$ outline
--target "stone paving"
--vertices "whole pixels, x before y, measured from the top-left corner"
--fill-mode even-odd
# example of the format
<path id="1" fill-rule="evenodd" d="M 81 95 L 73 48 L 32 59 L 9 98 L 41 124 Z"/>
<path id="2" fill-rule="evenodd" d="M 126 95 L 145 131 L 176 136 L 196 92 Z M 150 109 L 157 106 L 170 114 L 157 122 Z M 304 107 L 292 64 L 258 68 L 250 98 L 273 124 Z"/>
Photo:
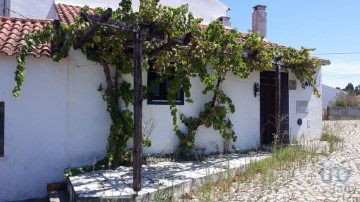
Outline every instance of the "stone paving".
<path id="1" fill-rule="evenodd" d="M 233 182 L 229 191 L 215 196 L 211 196 L 207 201 L 290 201 L 356 201 L 360 202 L 360 121 L 333 121 L 331 122 L 326 122 L 338 136 L 344 140 L 337 147 L 330 155 L 320 155 L 315 159 L 310 159 L 305 162 L 297 162 L 302 165 L 296 165 L 292 168 L 287 170 L 280 170 L 274 173 L 274 181 L 271 183 L 264 183 L 259 175 L 248 182 L 243 183 Z M 143 166 L 143 189 L 139 194 L 137 198 L 133 198 L 135 193 L 133 193 L 131 188 L 132 180 L 132 173 L 131 168 L 120 167 L 119 169 L 111 171 L 99 171 L 69 178 L 73 187 L 74 195 L 80 196 L 85 198 L 90 197 L 117 197 L 146 201 L 152 201 L 162 190 L 171 189 L 167 196 L 178 196 L 182 194 L 178 201 L 203 201 L 205 200 L 196 198 L 197 194 L 192 191 L 198 187 L 201 181 L 194 183 L 196 179 L 203 179 L 210 175 L 210 177 L 222 172 L 227 172 L 227 168 L 236 169 L 247 165 L 250 161 L 262 159 L 267 156 L 254 156 L 252 157 L 233 155 L 226 159 L 222 158 L 214 158 L 202 163 L 188 163 L 165 162 L 153 165 Z M 216 189 L 214 186 L 210 189 Z M 183 194 L 188 192 L 191 194 Z"/>
<path id="2" fill-rule="evenodd" d="M 222 173 L 228 172 L 229 170 L 235 172 L 235 170 L 243 168 L 251 162 L 263 159 L 270 155 L 266 153 L 255 153 L 251 155 L 240 155 L 234 154 L 223 156 L 214 156 L 209 158 L 203 162 L 163 162 L 155 164 L 143 165 L 142 170 L 142 190 L 135 194 L 132 189 L 133 173 L 131 167 L 120 167 L 115 170 L 96 171 L 75 176 L 69 178 L 70 188 L 70 195 L 71 201 L 87 201 L 91 199 L 98 200 L 111 198 L 116 200 L 121 199 L 125 201 L 153 201 L 154 199 L 163 199 L 174 196 L 179 196 L 196 188 L 208 177 L 215 178 Z"/>
<path id="3" fill-rule="evenodd" d="M 333 121 L 329 122 L 324 122 L 334 130 L 338 136 L 345 140 L 338 145 L 337 149 L 328 156 L 321 156 L 315 161 L 306 163 L 302 166 L 298 166 L 291 170 L 284 170 L 276 172 L 276 177 L 274 182 L 267 185 L 261 182 L 260 178 L 254 179 L 246 183 L 233 183 L 231 190 L 227 193 L 222 194 L 222 197 L 216 198 L 212 201 L 356 201 L 360 202 L 360 121 Z"/>

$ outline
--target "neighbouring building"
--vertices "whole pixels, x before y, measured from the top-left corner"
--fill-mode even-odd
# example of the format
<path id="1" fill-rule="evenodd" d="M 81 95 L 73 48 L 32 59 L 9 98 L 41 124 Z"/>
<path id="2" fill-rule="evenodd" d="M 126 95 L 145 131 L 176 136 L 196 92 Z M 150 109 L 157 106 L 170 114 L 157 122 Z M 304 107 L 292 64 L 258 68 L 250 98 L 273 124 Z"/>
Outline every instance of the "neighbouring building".
<path id="1" fill-rule="evenodd" d="M 322 109 L 325 110 L 332 105 L 330 104 L 335 101 L 338 94 L 342 93 L 346 93 L 345 91 L 322 84 Z"/>
<path id="2" fill-rule="evenodd" d="M 322 112 L 323 120 L 329 119 L 328 118 L 328 107 L 331 107 L 332 103 L 336 100 L 337 95 L 338 95 L 341 93 L 346 93 L 345 91 L 322 84 Z"/>

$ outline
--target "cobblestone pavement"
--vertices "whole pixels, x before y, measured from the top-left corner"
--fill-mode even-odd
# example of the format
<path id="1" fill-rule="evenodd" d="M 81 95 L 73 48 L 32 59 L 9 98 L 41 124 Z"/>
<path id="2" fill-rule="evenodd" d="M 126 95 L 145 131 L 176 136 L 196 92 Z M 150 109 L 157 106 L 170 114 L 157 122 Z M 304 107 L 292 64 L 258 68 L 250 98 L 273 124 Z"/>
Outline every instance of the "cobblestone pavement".
<path id="1" fill-rule="evenodd" d="M 276 172 L 275 177 L 275 181 L 269 185 L 261 182 L 260 178 L 251 180 L 251 182 L 243 183 L 233 183 L 231 189 L 228 193 L 224 193 L 220 198 L 214 199 L 214 201 L 356 201 L 360 202 L 360 121 L 332 121 L 326 123 L 336 131 L 336 134 L 345 140 L 338 145 L 338 147 L 334 152 L 327 156 L 321 156 L 316 160 L 304 163 L 304 165 L 295 167 L 291 170 Z"/>

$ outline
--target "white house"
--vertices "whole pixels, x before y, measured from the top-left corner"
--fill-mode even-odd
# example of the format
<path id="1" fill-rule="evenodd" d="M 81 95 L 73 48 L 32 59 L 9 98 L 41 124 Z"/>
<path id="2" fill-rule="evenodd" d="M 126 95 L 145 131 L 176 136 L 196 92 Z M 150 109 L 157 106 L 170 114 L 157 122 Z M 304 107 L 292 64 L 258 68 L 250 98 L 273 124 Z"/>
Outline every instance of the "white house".
<path id="1" fill-rule="evenodd" d="M 337 95 L 341 93 L 345 93 L 345 91 L 328 86 L 323 84 L 322 87 L 323 91 L 322 89 L 322 109 L 325 110 L 331 105 L 331 102 L 335 101 Z"/>
<path id="2" fill-rule="evenodd" d="M 10 94 L 14 86 L 13 75 L 16 65 L 16 54 L 25 33 L 43 28 L 45 20 L 33 20 L 22 17 L 49 19 L 59 18 L 67 24 L 77 13 L 80 5 L 87 4 L 91 6 L 116 7 L 119 1 L 85 0 L 71 0 L 55 3 L 51 0 L 42 1 L 32 0 L 27 1 L 14 0 L 5 2 L 10 18 L 0 17 L 0 123 L 0 144 L 0 175 L 0 201 L 16 200 L 43 197 L 47 194 L 46 187 L 47 183 L 63 181 L 64 168 L 87 165 L 104 158 L 109 129 L 110 119 L 106 111 L 106 105 L 98 91 L 99 81 L 105 82 L 101 66 L 87 60 L 80 51 L 71 50 L 67 58 L 55 63 L 48 56 L 52 53 L 49 46 L 40 47 L 32 53 L 34 57 L 27 57 L 27 72 L 20 97 L 14 99 Z M 273 72 L 254 72 L 246 79 L 240 79 L 230 75 L 223 85 L 223 90 L 232 99 L 237 111 L 229 116 L 239 139 L 233 145 L 240 149 L 249 149 L 268 143 L 272 130 L 266 123 L 269 115 L 274 114 L 274 98 L 270 93 L 274 91 L 267 78 L 273 78 Z M 288 114 L 289 141 L 300 138 L 318 138 L 321 134 L 321 116 L 322 100 L 314 96 L 311 87 L 302 88 L 300 82 L 296 80 L 294 74 L 282 72 L 283 112 Z M 144 121 L 151 119 L 157 124 L 151 135 L 152 146 L 146 149 L 144 153 L 165 153 L 173 151 L 178 144 L 178 140 L 172 129 L 172 121 L 168 106 L 149 104 L 146 99 L 143 104 Z M 188 2 L 191 10 L 197 17 L 203 17 L 206 23 L 226 15 L 228 7 L 217 0 L 162 0 L 161 3 L 176 6 Z M 219 134 L 211 129 L 201 127 L 195 142 L 197 147 L 202 148 L 208 153 L 222 151 L 224 143 Z M 202 95 L 201 82 L 197 78 L 191 80 L 193 88 L 191 89 L 194 103 L 178 105 L 178 111 L 189 116 L 196 116 L 203 106 L 210 98 Z M 317 74 L 318 91 L 322 92 L 321 77 L 321 66 Z M 260 87 L 260 95 L 254 96 L 254 86 L 257 82 Z M 144 86 L 147 84 L 147 73 L 143 73 Z M 131 82 L 133 78 L 125 77 L 124 79 Z M 66 5 L 71 3 L 75 6 Z"/>

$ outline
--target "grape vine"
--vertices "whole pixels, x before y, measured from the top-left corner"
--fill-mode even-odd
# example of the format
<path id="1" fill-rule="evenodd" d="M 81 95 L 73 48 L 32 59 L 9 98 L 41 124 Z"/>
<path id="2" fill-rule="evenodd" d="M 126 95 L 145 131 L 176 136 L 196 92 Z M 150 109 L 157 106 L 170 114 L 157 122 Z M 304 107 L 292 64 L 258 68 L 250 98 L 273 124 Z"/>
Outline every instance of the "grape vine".
<path id="1" fill-rule="evenodd" d="M 311 49 L 302 48 L 300 51 L 293 48 L 272 45 L 267 42 L 256 33 L 249 33 L 245 36 L 235 29 L 225 30 L 222 24 L 217 20 L 205 27 L 201 26 L 202 20 L 195 18 L 188 10 L 188 5 L 183 5 L 177 8 L 159 5 L 159 0 L 141 0 L 139 11 L 132 11 L 132 0 L 121 0 L 119 8 L 113 11 L 111 18 L 113 20 L 139 24 L 154 27 L 165 33 L 165 41 L 155 41 L 146 37 L 143 41 L 143 57 L 144 71 L 150 70 L 160 72 L 159 81 L 172 77 L 168 91 L 168 98 L 171 113 L 173 117 L 174 132 L 180 140 L 179 150 L 184 153 L 192 152 L 197 131 L 200 126 L 211 127 L 218 132 L 225 140 L 236 141 L 237 137 L 232 128 L 233 124 L 228 117 L 228 113 L 234 113 L 236 109 L 231 99 L 222 89 L 222 84 L 230 73 L 241 79 L 246 78 L 252 71 L 272 70 L 272 56 L 283 56 L 284 66 L 289 68 L 304 85 L 306 80 L 313 88 L 314 93 L 318 95 L 314 76 L 320 63 L 318 59 L 310 56 Z M 95 32 L 80 48 L 89 60 L 101 64 L 106 77 L 106 86 L 99 86 L 99 90 L 107 104 L 107 110 L 110 115 L 112 122 L 108 139 L 106 160 L 114 167 L 118 166 L 128 159 L 126 142 L 133 137 L 133 114 L 127 107 L 133 103 L 133 91 L 130 84 L 125 82 L 118 83 L 123 75 L 133 74 L 133 33 L 105 26 L 100 26 Z M 53 60 L 58 61 L 66 56 L 71 47 L 84 35 L 91 24 L 78 16 L 72 24 L 63 23 L 58 26 L 48 23 L 44 29 L 26 36 L 25 44 L 21 47 L 17 60 L 17 68 L 15 72 L 15 80 L 16 84 L 13 91 L 13 96 L 19 96 L 25 73 L 25 59 L 29 52 L 39 43 L 45 43 L 62 44 L 59 51 L 53 54 Z M 180 113 L 180 120 L 186 127 L 187 131 L 180 131 L 179 126 L 178 114 L 175 102 L 176 93 L 180 90 L 184 91 L 186 103 L 192 103 L 191 94 L 191 78 L 198 77 L 204 86 L 202 94 L 209 94 L 211 98 L 204 106 L 197 117 L 189 117 Z M 189 35 L 186 45 L 172 43 L 172 39 L 178 38 Z M 98 16 L 105 10 L 101 8 L 96 8 L 93 13 Z M 119 109 L 118 102 L 120 98 L 126 105 Z M 111 68 L 116 70 L 117 76 L 111 75 Z M 89 8 L 84 6 L 81 12 L 88 12 Z M 244 52 L 250 53 L 244 56 Z"/>

